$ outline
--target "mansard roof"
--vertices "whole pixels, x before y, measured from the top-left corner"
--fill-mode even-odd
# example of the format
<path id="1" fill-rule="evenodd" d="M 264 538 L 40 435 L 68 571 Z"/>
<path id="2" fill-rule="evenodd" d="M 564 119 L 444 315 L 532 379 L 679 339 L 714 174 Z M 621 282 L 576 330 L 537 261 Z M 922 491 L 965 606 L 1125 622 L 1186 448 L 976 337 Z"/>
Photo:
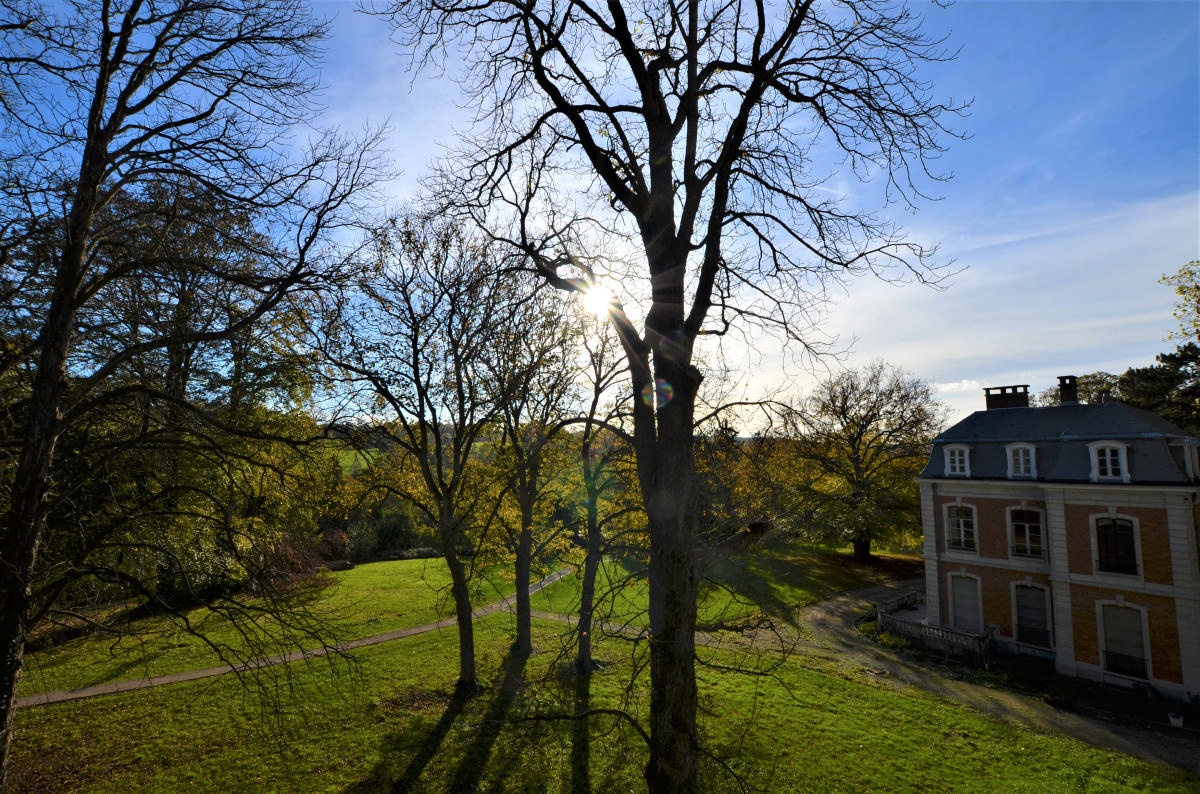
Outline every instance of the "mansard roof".
<path id="1" fill-rule="evenodd" d="M 946 477 L 944 447 L 953 444 L 967 445 L 971 450 L 971 479 L 1007 479 L 1006 446 L 1015 443 L 1027 443 L 1036 446 L 1037 481 L 1088 482 L 1091 474 L 1091 461 L 1088 444 L 1098 441 L 1112 441 L 1126 445 L 1130 475 L 1133 482 L 1157 484 L 1190 484 L 1183 447 L 1200 443 L 1185 431 L 1153 413 L 1112 400 L 1097 404 L 1070 404 L 1057 406 L 996 408 L 975 412 L 935 438 L 933 453 L 921 476 L 928 478 Z"/>

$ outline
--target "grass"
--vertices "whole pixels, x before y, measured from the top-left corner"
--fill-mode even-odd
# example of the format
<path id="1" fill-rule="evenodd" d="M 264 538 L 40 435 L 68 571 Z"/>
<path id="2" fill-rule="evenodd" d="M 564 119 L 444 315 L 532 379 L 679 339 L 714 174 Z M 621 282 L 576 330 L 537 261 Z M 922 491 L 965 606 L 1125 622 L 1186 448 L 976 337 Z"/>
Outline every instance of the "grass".
<path id="1" fill-rule="evenodd" d="M 257 621 L 232 621 L 224 614 L 203 608 L 189 612 L 188 620 L 212 642 L 227 647 L 229 656 L 248 653 L 252 642 L 262 643 L 273 654 L 295 649 L 319 647 L 322 642 L 345 641 L 434 622 L 453 612 L 448 600 L 449 576 L 441 559 L 424 559 L 365 564 L 346 571 L 327 574 L 328 585 L 321 590 L 319 598 L 305 604 L 307 614 L 296 617 L 292 625 L 282 627 L 268 615 Z M 178 620 L 162 617 L 140 622 L 122 637 L 95 635 L 28 656 L 18 694 L 25 695 L 48 691 L 80 688 L 118 680 L 137 679 L 221 665 L 224 661 L 207 642 L 182 627 Z M 512 583 L 494 570 L 475 577 L 474 604 L 483 605 L 513 592 Z"/>
<path id="2" fill-rule="evenodd" d="M 437 631 L 359 650 L 353 661 L 336 659 L 277 668 L 240 681 L 234 676 L 18 711 L 11 782 L 13 792 L 76 791 L 302 792 L 469 791 L 510 792 L 641 791 L 645 749 L 634 729 L 611 715 L 595 716 L 586 723 L 563 719 L 579 704 L 573 680 L 561 675 L 569 650 L 561 622 L 535 621 L 536 648 L 518 680 L 505 665 L 513 628 L 511 614 L 495 614 L 477 622 L 478 666 L 491 685 L 480 697 L 460 701 L 451 694 L 457 650 L 454 630 Z M 961 705 L 839 663 L 829 649 L 803 644 L 787 660 L 749 648 L 703 649 L 699 677 L 705 759 L 702 776 L 708 791 L 834 792 L 951 790 L 1013 792 L 1195 791 L 1200 780 L 1179 770 L 1096 749 L 1064 737 L 997 721 Z M 602 637 L 596 653 L 609 664 L 591 679 L 590 707 L 623 710 L 645 723 L 646 708 L 644 644 Z M 814 598 L 868 577 L 871 572 L 839 564 L 839 559 L 796 552 L 779 570 L 798 579 L 768 587 L 780 600 L 795 595 Z M 351 572 L 331 596 L 338 608 L 359 612 L 356 625 L 373 630 L 369 606 L 387 603 L 386 613 L 397 608 L 385 582 L 366 566 Z M 748 588 L 767 562 L 730 561 L 734 568 L 724 580 Z M 436 604 L 436 591 L 427 585 L 408 591 L 414 616 Z M 566 583 L 542 605 L 570 600 Z M 356 598 L 354 587 L 371 588 L 373 580 L 380 592 Z"/>
<path id="3" fill-rule="evenodd" d="M 709 567 L 699 586 L 698 623 L 703 630 L 736 625 L 761 616 L 790 623 L 797 608 L 854 588 L 898 578 L 918 578 L 924 575 L 920 559 L 908 556 L 881 554 L 870 564 L 858 564 L 842 554 L 816 553 L 785 539 L 768 539 L 763 543 L 722 556 Z M 633 559 L 608 559 L 602 564 L 597 576 L 598 611 L 608 614 L 610 622 L 642 626 L 648 625 L 648 590 L 644 565 Z M 572 576 L 551 585 L 534 596 L 534 608 L 562 614 L 576 613 L 580 598 L 580 579 Z"/>

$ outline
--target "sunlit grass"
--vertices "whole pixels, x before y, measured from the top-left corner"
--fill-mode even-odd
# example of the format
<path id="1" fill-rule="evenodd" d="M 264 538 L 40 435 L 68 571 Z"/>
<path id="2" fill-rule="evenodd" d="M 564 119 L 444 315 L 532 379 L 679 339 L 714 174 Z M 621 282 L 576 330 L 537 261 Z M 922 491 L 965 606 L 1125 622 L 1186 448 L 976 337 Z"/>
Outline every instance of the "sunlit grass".
<path id="1" fill-rule="evenodd" d="M 255 623 L 245 619 L 232 622 L 226 614 L 200 607 L 186 615 L 194 631 L 205 635 L 209 642 L 184 628 L 176 618 L 158 617 L 137 622 L 124 636 L 96 635 L 27 655 L 19 695 L 92 686 L 112 681 L 153 677 L 181 671 L 218 666 L 248 655 L 272 654 L 349 640 L 432 623 L 454 612 L 449 599 L 449 575 L 442 558 L 374 563 L 324 575 L 324 586 L 303 605 L 305 612 L 289 617 L 294 625 L 282 626 L 271 615 L 262 615 Z M 495 572 L 475 575 L 473 601 L 478 607 L 513 592 L 512 584 L 503 576 Z M 228 648 L 225 660 L 208 642 Z"/>
<path id="2" fill-rule="evenodd" d="M 455 673 L 456 645 L 454 631 L 433 632 L 359 651 L 357 666 L 322 663 L 292 666 L 289 678 L 262 682 L 277 699 L 263 702 L 231 677 L 18 712 L 12 791 L 367 792 L 446 792 L 456 783 L 496 792 L 578 791 L 580 737 L 570 720 L 547 719 L 570 712 L 575 691 L 559 674 L 562 624 L 536 622 L 536 652 L 525 667 L 525 685 L 507 700 L 501 687 L 503 663 L 511 638 L 512 616 L 498 613 L 479 622 L 479 670 L 494 686 L 456 711 L 450 689 Z M 701 666 L 699 673 L 704 744 L 711 757 L 702 766 L 707 791 L 726 792 L 746 790 L 780 792 L 938 791 L 1015 792 L 1194 791 L 1200 780 L 1178 770 L 1090 747 L 1073 740 L 999 722 L 916 689 L 900 689 L 846 669 L 831 674 L 809 669 L 802 652 L 766 677 Z M 641 791 L 645 749 L 635 731 L 613 716 L 598 716 L 589 723 L 587 776 L 591 792 Z M 592 708 L 623 708 L 633 717 L 645 721 L 645 672 L 634 678 L 634 644 L 609 638 L 597 650 L 609 664 L 592 679 Z M 753 653 L 706 650 L 706 659 L 731 667 L 762 664 Z"/>

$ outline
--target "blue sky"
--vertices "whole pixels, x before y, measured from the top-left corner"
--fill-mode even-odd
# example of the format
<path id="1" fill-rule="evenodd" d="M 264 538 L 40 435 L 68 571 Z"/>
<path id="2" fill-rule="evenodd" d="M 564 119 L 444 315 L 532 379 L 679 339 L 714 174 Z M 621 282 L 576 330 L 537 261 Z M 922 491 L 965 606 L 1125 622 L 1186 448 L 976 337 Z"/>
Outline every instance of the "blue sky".
<path id="1" fill-rule="evenodd" d="M 973 99 L 972 110 L 957 125 L 971 138 L 953 142 L 939 165 L 956 176 L 938 189 L 941 201 L 923 203 L 914 215 L 897 208 L 902 223 L 917 240 L 940 242 L 943 256 L 964 269 L 942 289 L 859 280 L 832 307 L 824 329 L 852 346 L 842 363 L 854 367 L 880 357 L 930 382 L 957 418 L 983 406 L 982 387 L 1026 383 L 1036 392 L 1056 384 L 1056 376 L 1145 365 L 1176 344 L 1163 339 L 1174 330 L 1172 290 L 1157 280 L 1200 255 L 1200 4 L 1190 0 L 1022 0 L 1015 2 L 963 0 L 947 9 L 917 0 L 931 33 L 945 32 L 961 53 L 951 65 L 928 68 L 935 96 Z M 353 131 L 366 123 L 391 122 L 393 154 L 403 173 L 393 186 L 398 201 L 413 194 L 440 141 L 448 141 L 460 112 L 453 82 L 408 74 L 381 21 L 354 14 L 352 1 L 317 0 L 316 13 L 336 16 L 325 69 L 327 119 Z M 784 368 L 775 357 L 765 357 L 748 377 L 759 382 L 776 380 Z"/>

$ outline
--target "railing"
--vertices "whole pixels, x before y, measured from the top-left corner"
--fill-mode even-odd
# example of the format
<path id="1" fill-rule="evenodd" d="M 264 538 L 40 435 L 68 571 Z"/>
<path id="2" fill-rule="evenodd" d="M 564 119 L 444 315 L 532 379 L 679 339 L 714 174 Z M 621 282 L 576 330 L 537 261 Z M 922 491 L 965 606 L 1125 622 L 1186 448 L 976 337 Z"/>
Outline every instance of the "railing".
<path id="1" fill-rule="evenodd" d="M 924 594 L 918 591 L 913 590 L 909 590 L 900 593 L 885 601 L 878 602 L 876 605 L 877 612 L 893 613 L 904 608 L 914 607 L 922 603 L 924 599 Z"/>
<path id="2" fill-rule="evenodd" d="M 934 626 L 901 617 L 896 612 L 923 602 L 923 594 L 918 592 L 907 592 L 876 604 L 876 626 L 879 631 L 909 637 L 924 645 L 950 651 L 963 652 L 983 656 L 989 655 L 994 643 L 996 627 L 988 627 L 983 633 L 974 633 L 943 626 Z"/>

